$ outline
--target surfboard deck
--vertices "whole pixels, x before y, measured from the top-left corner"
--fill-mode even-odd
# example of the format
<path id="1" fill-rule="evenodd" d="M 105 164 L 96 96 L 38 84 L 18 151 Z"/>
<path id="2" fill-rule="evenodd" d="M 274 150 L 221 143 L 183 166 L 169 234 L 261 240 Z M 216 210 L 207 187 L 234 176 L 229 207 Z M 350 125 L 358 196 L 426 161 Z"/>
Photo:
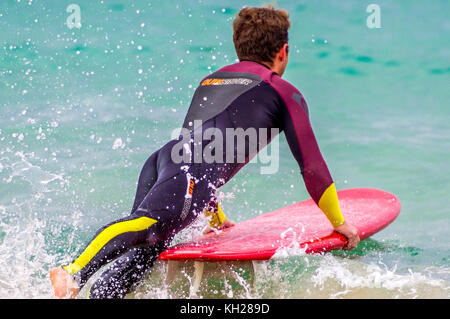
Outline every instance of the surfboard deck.
<path id="1" fill-rule="evenodd" d="M 279 249 L 299 248 L 304 249 L 305 253 L 320 253 L 345 247 L 346 237 L 334 231 L 328 220 L 312 199 L 309 199 L 239 223 L 230 228 L 223 230 L 218 234 L 213 232 L 202 236 L 196 240 L 171 246 L 159 256 L 159 260 L 174 261 L 187 261 L 185 260 L 212 262 L 227 261 L 263 260 L 271 259 Z M 394 195 L 385 191 L 371 188 L 356 188 L 337 191 L 343 218 L 356 227 L 362 240 L 378 232 L 394 221 L 400 212 L 401 206 L 399 199 Z"/>

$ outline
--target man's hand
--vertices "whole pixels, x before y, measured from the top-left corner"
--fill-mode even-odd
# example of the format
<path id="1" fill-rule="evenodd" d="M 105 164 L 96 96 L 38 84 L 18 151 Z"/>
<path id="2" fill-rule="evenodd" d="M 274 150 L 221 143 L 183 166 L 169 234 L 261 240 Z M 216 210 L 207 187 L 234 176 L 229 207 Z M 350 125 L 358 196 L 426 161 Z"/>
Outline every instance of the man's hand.
<path id="1" fill-rule="evenodd" d="M 358 231 L 353 225 L 349 224 L 344 221 L 344 223 L 339 226 L 335 227 L 334 228 L 335 231 L 345 236 L 348 240 L 346 246 L 344 246 L 345 251 L 346 250 L 350 250 L 356 247 L 360 241 L 359 234 L 358 236 Z"/>
<path id="2" fill-rule="evenodd" d="M 203 232 L 203 234 L 206 234 L 212 232 L 214 230 L 220 230 L 234 226 L 235 224 L 234 222 L 227 219 L 223 222 L 223 224 L 215 228 L 210 227 L 212 226 L 207 226 Z"/>

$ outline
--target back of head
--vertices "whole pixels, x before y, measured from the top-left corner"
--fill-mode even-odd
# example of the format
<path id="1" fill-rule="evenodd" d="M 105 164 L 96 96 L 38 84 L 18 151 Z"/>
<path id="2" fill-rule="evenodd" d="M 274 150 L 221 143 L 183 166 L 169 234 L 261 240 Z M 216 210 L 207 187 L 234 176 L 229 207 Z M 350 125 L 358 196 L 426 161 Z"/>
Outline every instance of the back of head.
<path id="1" fill-rule="evenodd" d="M 275 9 L 270 5 L 267 7 L 252 7 L 254 8 L 245 7 L 240 11 L 233 22 L 233 39 L 237 55 L 240 61 L 247 60 L 267 64 L 271 66 L 273 60 L 277 53 L 284 44 L 288 42 L 288 30 L 290 26 L 289 17 L 287 11 L 280 9 Z"/>

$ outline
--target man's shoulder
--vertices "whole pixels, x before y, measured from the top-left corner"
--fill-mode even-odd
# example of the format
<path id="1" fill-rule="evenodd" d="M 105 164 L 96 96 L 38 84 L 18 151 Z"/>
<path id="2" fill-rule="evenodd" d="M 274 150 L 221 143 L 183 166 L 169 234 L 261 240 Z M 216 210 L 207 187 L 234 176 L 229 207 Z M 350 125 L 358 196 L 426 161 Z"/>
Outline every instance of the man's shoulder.
<path id="1" fill-rule="evenodd" d="M 282 91 L 279 93 L 290 94 L 296 93 L 301 95 L 300 91 L 291 83 L 288 81 L 282 78 L 278 75 L 279 74 L 274 73 L 273 74 L 270 82 L 272 86 L 274 86 L 278 91 Z"/>
<path id="2" fill-rule="evenodd" d="M 284 101 L 288 107 L 290 106 L 295 107 L 299 105 L 305 112 L 308 116 L 308 112 L 309 113 L 307 104 L 302 94 L 296 87 L 286 80 L 282 79 L 279 75 L 275 74 L 272 78 L 271 82 L 272 85 Z"/>

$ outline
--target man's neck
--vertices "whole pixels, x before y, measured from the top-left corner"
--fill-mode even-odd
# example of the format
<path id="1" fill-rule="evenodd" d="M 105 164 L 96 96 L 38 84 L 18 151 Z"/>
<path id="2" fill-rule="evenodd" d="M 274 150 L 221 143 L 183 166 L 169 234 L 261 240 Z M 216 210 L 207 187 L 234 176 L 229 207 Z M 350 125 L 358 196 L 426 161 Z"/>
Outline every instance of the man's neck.
<path id="1" fill-rule="evenodd" d="M 240 60 L 240 62 L 242 62 L 247 61 L 257 63 L 269 69 L 279 75 L 278 67 L 277 69 L 275 66 L 275 65 L 270 66 L 270 65 L 264 62 L 261 62 L 249 60 Z"/>

